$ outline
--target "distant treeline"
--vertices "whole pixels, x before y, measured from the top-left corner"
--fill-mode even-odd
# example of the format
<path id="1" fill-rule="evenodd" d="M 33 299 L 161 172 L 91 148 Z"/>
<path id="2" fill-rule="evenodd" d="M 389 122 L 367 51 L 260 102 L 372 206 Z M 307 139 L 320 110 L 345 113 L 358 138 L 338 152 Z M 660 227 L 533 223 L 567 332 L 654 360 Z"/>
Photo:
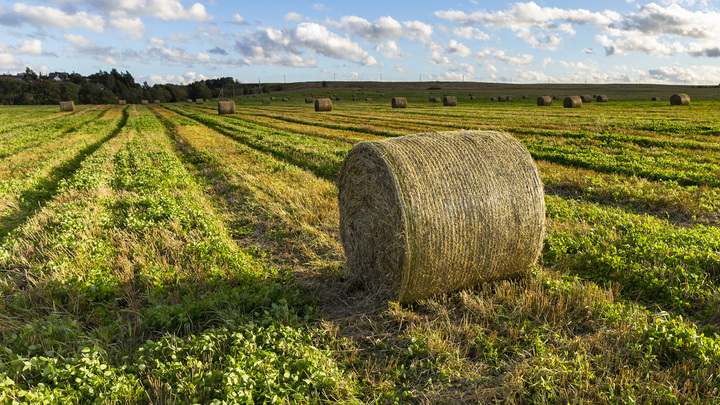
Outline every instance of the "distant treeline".
<path id="1" fill-rule="evenodd" d="M 0 104 L 9 105 L 52 104 L 71 100 L 78 104 L 112 104 L 124 99 L 129 103 L 141 103 L 141 100 L 160 100 L 160 102 L 175 102 L 201 98 L 206 99 L 218 97 L 222 89 L 225 98 L 239 95 L 265 93 L 271 90 L 282 90 L 281 86 L 254 85 L 238 83 L 235 79 L 229 77 L 197 81 L 187 85 L 157 84 L 150 86 L 145 81 L 142 85 L 137 83 L 129 72 L 121 73 L 114 69 L 109 72 L 101 71 L 86 77 L 76 73 L 68 74 L 64 81 L 53 80 L 46 76 L 37 74 L 28 67 L 22 79 L 11 77 L 0 78 Z"/>

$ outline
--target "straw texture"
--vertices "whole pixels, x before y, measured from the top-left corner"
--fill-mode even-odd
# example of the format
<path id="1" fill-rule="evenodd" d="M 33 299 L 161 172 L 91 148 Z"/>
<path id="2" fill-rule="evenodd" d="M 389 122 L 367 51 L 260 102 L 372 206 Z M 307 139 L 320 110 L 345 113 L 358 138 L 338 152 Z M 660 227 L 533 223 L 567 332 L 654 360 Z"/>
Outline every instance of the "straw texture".
<path id="1" fill-rule="evenodd" d="M 407 99 L 404 97 L 393 97 L 391 103 L 392 108 L 407 108 Z"/>
<path id="2" fill-rule="evenodd" d="M 551 106 L 552 104 L 552 97 L 550 96 L 539 96 L 537 100 L 537 105 L 540 106 Z"/>
<path id="3" fill-rule="evenodd" d="M 187 100 L 186 98 L 186 102 L 188 103 L 192 103 L 193 100 L 188 98 Z"/>
<path id="4" fill-rule="evenodd" d="M 196 105 L 200 105 L 204 103 L 204 100 L 200 98 L 199 98 L 197 99 L 196 100 Z"/>
<path id="5" fill-rule="evenodd" d="M 155 104 L 159 104 L 160 102 L 161 101 L 157 99 L 155 100 L 154 101 Z"/>
<path id="6" fill-rule="evenodd" d="M 606 95 L 597 95 L 595 99 L 596 99 L 597 102 L 608 102 L 609 100 L 608 96 Z"/>
<path id="7" fill-rule="evenodd" d="M 581 97 L 577 96 L 569 96 L 564 99 L 563 106 L 566 108 L 580 108 L 582 105 L 582 101 Z"/>
<path id="8" fill-rule="evenodd" d="M 148 100 L 141 100 L 141 104 L 143 105 L 147 105 L 149 104 Z"/>
<path id="9" fill-rule="evenodd" d="M 593 96 L 589 95 L 581 95 L 580 97 L 582 102 L 585 103 L 591 103 L 593 98 Z"/>
<path id="10" fill-rule="evenodd" d="M 74 101 L 70 100 L 72 101 L 62 101 L 59 103 L 60 109 L 60 111 L 65 112 L 70 112 L 75 111 Z"/>
<path id="11" fill-rule="evenodd" d="M 541 250 L 545 224 L 545 209 L 543 187 L 536 167 L 530 155 L 523 145 L 510 135 L 493 131 L 454 131 L 411 135 L 379 141 L 358 143 L 347 155 L 338 178 L 340 225 L 340 235 L 351 274 L 369 287 L 385 294 L 391 299 L 408 303 L 443 293 L 473 286 L 486 281 L 513 277 L 525 273 L 536 260 Z"/>
<path id="12" fill-rule="evenodd" d="M 219 101 L 218 104 L 218 114 L 235 114 L 235 105 L 234 101 Z"/>
<path id="13" fill-rule="evenodd" d="M 316 99 L 315 102 L 314 108 L 316 112 L 325 112 L 332 111 L 333 106 L 332 104 L 332 100 L 329 98 L 324 98 L 322 99 Z"/>
<path id="14" fill-rule="evenodd" d="M 445 96 L 443 99 L 443 106 L 456 106 L 457 104 L 457 100 L 456 96 Z"/>
<path id="15" fill-rule="evenodd" d="M 690 98 L 687 94 L 681 93 L 679 94 L 675 94 L 671 96 L 670 100 L 670 104 L 673 105 L 689 105 L 690 103 Z"/>
<path id="16" fill-rule="evenodd" d="M 314 102 L 314 98 L 312 97 L 306 97 L 305 99 L 305 103 L 312 103 Z"/>
<path id="17" fill-rule="evenodd" d="M 119 100 L 118 103 L 120 105 L 126 105 L 126 100 Z"/>
<path id="18" fill-rule="evenodd" d="M 656 96 L 652 97 L 651 101 L 660 101 L 660 98 Z"/>

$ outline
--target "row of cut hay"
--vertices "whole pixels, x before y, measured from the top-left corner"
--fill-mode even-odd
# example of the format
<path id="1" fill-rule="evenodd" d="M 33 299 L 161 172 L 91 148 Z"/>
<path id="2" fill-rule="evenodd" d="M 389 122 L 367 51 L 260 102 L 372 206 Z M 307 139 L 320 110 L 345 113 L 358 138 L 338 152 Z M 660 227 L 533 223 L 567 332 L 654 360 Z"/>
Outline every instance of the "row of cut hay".
<path id="1" fill-rule="evenodd" d="M 510 278 L 527 272 L 539 255 L 544 237 L 545 213 L 543 186 L 535 164 L 527 149 L 511 135 L 493 131 L 459 131 L 410 135 L 378 141 L 358 143 L 348 154 L 338 176 L 338 200 L 340 219 L 340 235 L 351 274 L 370 288 L 384 293 L 392 300 L 408 303 L 492 280 Z"/>

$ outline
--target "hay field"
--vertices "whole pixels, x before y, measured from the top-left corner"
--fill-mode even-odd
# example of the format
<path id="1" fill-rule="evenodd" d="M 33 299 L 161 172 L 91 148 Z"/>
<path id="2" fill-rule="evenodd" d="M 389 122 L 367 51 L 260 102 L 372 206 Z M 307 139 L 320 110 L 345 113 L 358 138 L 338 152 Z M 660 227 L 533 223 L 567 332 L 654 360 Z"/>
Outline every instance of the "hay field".
<path id="1" fill-rule="evenodd" d="M 257 97 L 236 100 L 236 114 L 218 115 L 217 103 L 81 106 L 66 114 L 54 106 L 0 106 L 0 398 L 9 403 L 483 403 L 713 403 L 720 391 L 720 101 L 693 96 L 689 106 L 669 106 L 669 94 L 623 88 L 623 94 L 601 89 L 610 101 L 567 110 L 556 100 L 551 106 L 537 107 L 537 97 L 553 93 L 545 89 L 499 90 L 467 90 L 366 91 L 353 102 L 354 91 L 332 90 L 342 101 L 334 101 L 332 111 L 316 113 L 302 90 L 273 94 L 291 101 L 262 105 Z M 336 179 L 343 159 L 355 143 L 414 133 L 463 129 L 503 130 L 520 139 L 536 161 L 545 188 L 546 240 L 539 262 L 527 277 L 495 282 L 407 305 L 377 300 L 348 279 L 339 238 Z M 427 99 L 455 95 L 458 104 L 450 109 Z M 391 97 L 407 97 L 407 108 L 391 109 Z M 556 95 L 593 94 L 591 88 Z M 490 102 L 510 95 L 514 101 Z"/>

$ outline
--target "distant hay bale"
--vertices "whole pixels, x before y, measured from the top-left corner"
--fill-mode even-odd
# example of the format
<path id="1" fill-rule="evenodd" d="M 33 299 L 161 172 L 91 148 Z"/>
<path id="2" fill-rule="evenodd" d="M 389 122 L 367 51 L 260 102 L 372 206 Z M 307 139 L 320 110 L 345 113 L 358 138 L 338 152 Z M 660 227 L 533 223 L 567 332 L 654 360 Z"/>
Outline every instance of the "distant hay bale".
<path id="1" fill-rule="evenodd" d="M 522 96 L 523 99 L 527 99 L 527 96 L 525 95 Z"/>
<path id="2" fill-rule="evenodd" d="M 364 100 L 367 102 L 372 102 L 372 98 L 369 98 L 369 97 Z"/>
<path id="3" fill-rule="evenodd" d="M 492 102 L 496 101 L 495 97 L 491 97 L 490 100 L 490 101 L 494 101 Z"/>
<path id="4" fill-rule="evenodd" d="M 505 101 L 511 101 L 513 100 L 512 96 L 506 96 L 505 99 Z"/>
<path id="5" fill-rule="evenodd" d="M 195 100 L 197 106 L 198 105 L 202 105 L 204 102 L 204 100 L 200 98 L 199 98 Z"/>
<path id="6" fill-rule="evenodd" d="M 473 98 L 471 97 L 473 97 L 473 93 L 469 93 L 469 97 Z"/>
<path id="7" fill-rule="evenodd" d="M 354 101 L 357 101 L 357 97 L 352 97 L 353 102 Z"/>
<path id="8" fill-rule="evenodd" d="M 332 104 L 332 100 L 329 98 L 324 98 L 322 99 L 316 99 L 315 101 L 314 108 L 316 112 L 325 112 L 332 111 L 333 106 Z"/>
<path id="9" fill-rule="evenodd" d="M 471 95 L 469 98 L 470 100 L 474 100 L 476 97 Z"/>
<path id="10" fill-rule="evenodd" d="M 234 101 L 219 101 L 218 104 L 218 114 L 235 114 L 235 105 Z"/>
<path id="11" fill-rule="evenodd" d="M 187 99 L 186 100 L 187 103 L 192 103 L 193 100 L 189 98 Z"/>
<path id="12" fill-rule="evenodd" d="M 505 101 L 505 98 L 503 96 L 499 96 L 497 99 L 498 101 L 503 102 Z"/>
<path id="13" fill-rule="evenodd" d="M 597 95 L 595 98 L 596 102 L 608 102 L 609 100 L 608 96 L 606 95 Z"/>
<path id="14" fill-rule="evenodd" d="M 275 100 L 275 97 L 274 96 L 269 98 L 272 100 Z"/>
<path id="15" fill-rule="evenodd" d="M 341 101 L 341 98 L 338 96 L 336 96 L 334 97 L 335 101 Z"/>
<path id="16" fill-rule="evenodd" d="M 384 93 L 380 93 L 380 96 L 383 97 L 386 95 Z"/>
<path id="17" fill-rule="evenodd" d="M 411 135 L 383 140 L 357 143 L 345 158 L 338 177 L 339 231 L 351 275 L 372 289 L 402 303 L 409 303 L 443 293 L 471 287 L 483 282 L 514 277 L 525 274 L 541 253 L 545 226 L 545 206 L 542 182 L 532 157 L 520 142 L 506 133 L 491 131 L 453 131 Z"/>
<path id="18" fill-rule="evenodd" d="M 271 99 L 269 98 L 264 98 L 261 100 L 262 104 L 269 104 L 271 103 Z"/>
<path id="19" fill-rule="evenodd" d="M 670 99 L 670 104 L 673 105 L 689 105 L 690 103 L 690 98 L 687 94 L 681 93 L 679 94 L 673 94 Z"/>
<path id="20" fill-rule="evenodd" d="M 457 100 L 456 96 L 445 96 L 443 99 L 443 106 L 456 106 L 457 104 Z"/>
<path id="21" fill-rule="evenodd" d="M 557 100 L 559 98 L 556 96 L 552 96 L 553 100 Z"/>
<path id="22" fill-rule="evenodd" d="M 149 104 L 148 100 L 141 100 L 141 104 L 143 105 L 147 105 Z"/>
<path id="23" fill-rule="evenodd" d="M 282 102 L 288 102 L 289 100 L 289 98 L 285 97 L 286 98 L 282 98 Z"/>
<path id="24" fill-rule="evenodd" d="M 652 97 L 651 101 L 661 101 L 659 97 L 655 96 L 656 97 Z"/>
<path id="25" fill-rule="evenodd" d="M 582 105 L 582 100 L 580 96 L 569 96 L 564 99 L 563 106 L 566 108 L 580 108 Z"/>
<path id="26" fill-rule="evenodd" d="M 548 96 L 539 96 L 537 100 L 537 105 L 540 106 L 551 106 L 552 104 L 552 97 Z"/>
<path id="27" fill-rule="evenodd" d="M 314 102 L 314 98 L 312 97 L 306 97 L 305 99 L 305 103 L 312 103 Z"/>
<path id="28" fill-rule="evenodd" d="M 394 108 L 407 108 L 407 99 L 404 97 L 393 97 L 391 103 L 391 107 Z"/>
<path id="29" fill-rule="evenodd" d="M 63 112 L 70 112 L 75 111 L 74 101 L 70 100 L 72 101 L 62 101 L 59 103 L 60 111 Z"/>
<path id="30" fill-rule="evenodd" d="M 120 105 L 125 105 L 127 104 L 126 100 L 119 100 L 118 103 Z"/>
<path id="31" fill-rule="evenodd" d="M 158 99 L 154 100 L 155 105 L 156 104 L 159 104 L 160 102 L 160 100 L 156 100 Z"/>
<path id="32" fill-rule="evenodd" d="M 592 102 L 593 97 L 590 95 L 581 95 L 580 98 L 583 103 L 588 103 Z"/>

